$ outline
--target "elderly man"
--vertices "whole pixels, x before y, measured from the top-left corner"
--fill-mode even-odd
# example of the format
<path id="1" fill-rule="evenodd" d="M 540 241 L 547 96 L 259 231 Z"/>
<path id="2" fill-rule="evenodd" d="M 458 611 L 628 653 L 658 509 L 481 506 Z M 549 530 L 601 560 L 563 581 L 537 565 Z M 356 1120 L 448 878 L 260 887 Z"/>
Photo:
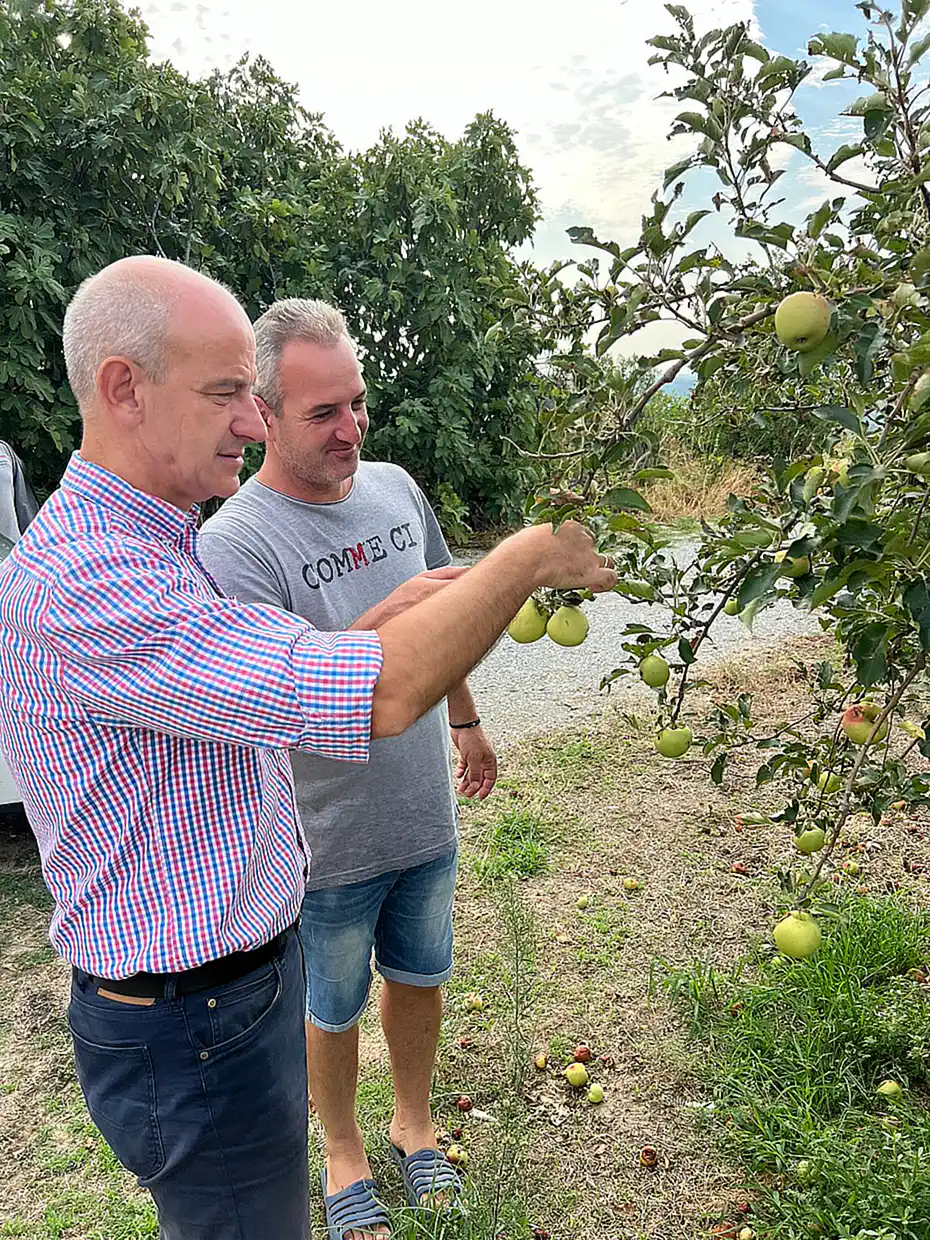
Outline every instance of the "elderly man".
<path id="1" fill-rule="evenodd" d="M 456 873 L 457 814 L 450 759 L 449 728 L 458 752 L 462 793 L 486 797 L 496 781 L 496 758 L 483 732 L 466 682 L 401 736 L 373 743 L 368 766 L 360 772 L 309 752 L 292 756 L 298 804 L 313 860 L 300 922 L 307 970 L 307 1054 L 310 1091 L 326 1135 L 325 1204 L 329 1221 L 356 1225 L 347 1235 L 356 1240 L 361 1226 L 385 1228 L 355 1112 L 358 1060 L 358 1025 L 367 1002 L 372 948 L 382 977 L 381 1018 L 393 1068 L 395 1111 L 389 1137 L 412 1203 L 444 1201 L 458 1186 L 454 1169 L 437 1147 L 428 1098 L 443 1012 L 440 987 L 452 972 L 452 907 Z M 257 403 L 266 424 L 266 457 L 260 470 L 204 527 L 200 541 L 204 562 L 224 590 L 244 602 L 271 604 L 295 613 L 322 630 L 377 628 L 392 613 L 392 592 L 417 574 L 446 567 L 452 559 L 433 513 L 413 479 L 397 466 L 358 460 L 368 425 L 365 383 L 342 313 L 322 301 L 291 299 L 274 304 L 256 323 Z"/>
<path id="2" fill-rule="evenodd" d="M 142 256 L 112 264 L 80 287 L 66 313 L 64 341 L 68 374 L 83 417 L 84 437 L 61 482 L 0 570 L 0 745 L 22 790 L 55 906 L 49 936 L 74 969 L 69 1015 L 79 1078 L 90 1112 L 116 1153 L 155 1198 L 163 1240 L 299 1240 L 308 1236 L 304 982 L 295 927 L 309 864 L 294 802 L 289 749 L 355 763 L 367 760 L 370 738 L 400 734 L 463 679 L 532 589 L 542 584 L 611 588 L 614 578 L 578 525 L 523 530 L 468 573 L 373 632 L 323 633 L 281 609 L 244 605 L 225 597 L 199 561 L 195 524 L 199 500 L 236 493 L 244 446 L 265 436 L 254 398 L 254 335 L 242 308 L 224 288 L 176 263 Z"/>

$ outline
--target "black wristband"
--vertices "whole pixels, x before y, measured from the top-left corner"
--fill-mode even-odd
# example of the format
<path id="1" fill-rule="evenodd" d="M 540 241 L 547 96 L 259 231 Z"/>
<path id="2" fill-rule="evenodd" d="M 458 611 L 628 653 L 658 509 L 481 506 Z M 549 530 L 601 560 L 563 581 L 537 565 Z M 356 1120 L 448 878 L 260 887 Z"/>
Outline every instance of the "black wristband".
<path id="1" fill-rule="evenodd" d="M 449 724 L 451 730 L 466 730 L 480 726 L 481 721 L 480 718 L 475 718 L 474 720 L 466 723 L 458 724 Z"/>

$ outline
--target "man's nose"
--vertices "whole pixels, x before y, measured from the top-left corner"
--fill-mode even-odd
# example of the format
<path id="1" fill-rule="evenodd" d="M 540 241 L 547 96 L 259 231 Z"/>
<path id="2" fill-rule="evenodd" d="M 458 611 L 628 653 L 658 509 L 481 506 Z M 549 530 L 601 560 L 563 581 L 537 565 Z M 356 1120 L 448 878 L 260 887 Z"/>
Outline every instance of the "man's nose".
<path id="1" fill-rule="evenodd" d="M 361 440 L 361 430 L 358 417 L 351 408 L 346 416 L 340 418 L 335 430 L 336 435 L 339 439 L 347 444 L 359 444 Z"/>
<path id="2" fill-rule="evenodd" d="M 237 412 L 232 424 L 231 430 L 238 438 L 254 442 L 264 442 L 266 438 L 266 428 L 255 400 L 250 393 L 246 393 L 244 399 L 238 403 Z"/>

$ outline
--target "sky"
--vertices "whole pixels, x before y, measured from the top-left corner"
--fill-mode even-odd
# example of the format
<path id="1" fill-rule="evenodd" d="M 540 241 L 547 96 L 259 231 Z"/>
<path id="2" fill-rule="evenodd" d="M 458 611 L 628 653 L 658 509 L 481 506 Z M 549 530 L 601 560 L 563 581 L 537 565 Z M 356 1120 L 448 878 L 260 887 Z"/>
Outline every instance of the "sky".
<path id="1" fill-rule="evenodd" d="M 683 105 L 656 97 L 668 86 L 661 66 L 649 67 L 646 38 L 676 29 L 659 0 L 472 0 L 468 6 L 437 4 L 434 0 L 330 0 L 326 5 L 304 0 L 221 0 L 143 0 L 139 7 L 150 29 L 152 54 L 194 75 L 229 67 L 244 53 L 265 55 L 280 76 L 298 85 L 303 106 L 321 114 L 346 149 L 370 146 L 385 127 L 401 131 L 407 122 L 420 116 L 451 138 L 458 137 L 475 113 L 491 110 L 516 130 L 521 159 L 533 172 L 543 213 L 530 254 L 541 265 L 563 257 L 584 258 L 590 253 L 571 245 L 564 230 L 573 225 L 590 225 L 600 235 L 627 244 L 639 237 L 640 219 L 667 166 L 687 153 L 693 139 L 666 140 L 671 121 Z M 862 17 L 851 0 L 686 0 L 698 30 L 749 20 L 755 37 L 774 52 L 801 57 L 811 35 L 823 30 L 863 31 Z M 859 123 L 836 115 L 859 92 L 850 84 L 815 81 L 799 93 L 798 105 L 809 131 L 829 151 L 853 136 Z M 824 178 L 799 154 L 785 150 L 788 171 L 780 183 L 799 219 L 829 196 Z M 705 244 L 724 223 L 716 216 L 697 237 Z"/>

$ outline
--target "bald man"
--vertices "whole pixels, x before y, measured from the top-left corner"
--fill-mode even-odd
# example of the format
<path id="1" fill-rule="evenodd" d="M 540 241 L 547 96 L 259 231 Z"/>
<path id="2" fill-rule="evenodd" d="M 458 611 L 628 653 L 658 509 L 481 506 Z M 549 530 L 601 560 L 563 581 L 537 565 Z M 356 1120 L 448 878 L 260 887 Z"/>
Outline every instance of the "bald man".
<path id="1" fill-rule="evenodd" d="M 370 739 L 399 734 L 463 681 L 535 587 L 611 588 L 616 577 L 580 525 L 523 529 L 454 581 L 416 578 L 377 632 L 320 632 L 289 612 L 227 599 L 201 564 L 195 528 L 198 502 L 236 492 L 245 446 L 264 437 L 253 395 L 254 339 L 247 317 L 228 290 L 177 263 L 141 256 L 116 262 L 80 287 L 65 315 L 64 355 L 85 431 L 58 490 L 40 511 L 0 571 L 0 746 L 22 790 L 54 902 L 50 940 L 74 969 L 69 1018 L 80 1082 L 91 1114 L 118 1157 L 155 1199 L 162 1240 L 303 1240 L 308 1237 L 307 1120 L 302 962 L 295 926 L 306 884 L 308 855 L 295 808 L 289 749 L 350 762 L 366 762 Z M 384 1226 L 383 1207 L 361 1220 L 346 1206 L 352 1229 Z"/>

